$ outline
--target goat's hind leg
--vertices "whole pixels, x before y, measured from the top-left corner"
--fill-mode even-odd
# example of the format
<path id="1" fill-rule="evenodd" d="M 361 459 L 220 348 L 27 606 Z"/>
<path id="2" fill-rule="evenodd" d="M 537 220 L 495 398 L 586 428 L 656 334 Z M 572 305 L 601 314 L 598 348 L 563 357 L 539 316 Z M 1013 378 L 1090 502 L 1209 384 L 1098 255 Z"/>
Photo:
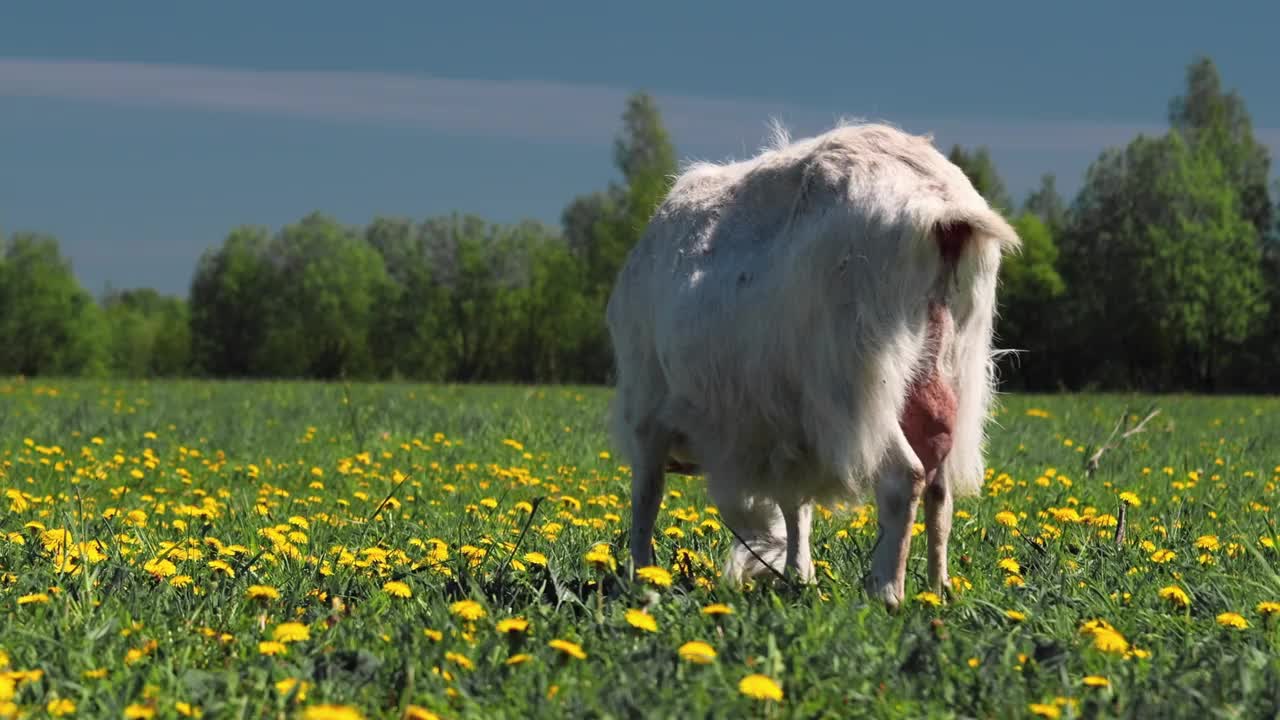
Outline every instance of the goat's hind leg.
<path id="1" fill-rule="evenodd" d="M 878 476 L 875 489 L 880 534 L 871 561 L 871 569 L 866 582 L 866 589 L 874 597 L 881 600 L 891 612 L 897 610 L 904 598 L 906 568 L 912 536 L 911 530 L 925 483 L 923 466 L 904 436 L 899 432 Z"/>
<path id="2" fill-rule="evenodd" d="M 924 492 L 925 517 L 927 533 L 927 557 L 928 577 L 931 590 L 940 596 L 951 589 L 948 571 L 948 542 L 952 524 L 953 512 L 953 496 L 943 468 L 938 467 L 929 479 Z"/>
<path id="3" fill-rule="evenodd" d="M 643 422 L 632 431 L 632 460 L 630 552 L 635 568 L 654 565 L 652 538 L 665 486 L 665 469 L 671 436 L 671 432 L 654 420 L 650 419 Z"/>

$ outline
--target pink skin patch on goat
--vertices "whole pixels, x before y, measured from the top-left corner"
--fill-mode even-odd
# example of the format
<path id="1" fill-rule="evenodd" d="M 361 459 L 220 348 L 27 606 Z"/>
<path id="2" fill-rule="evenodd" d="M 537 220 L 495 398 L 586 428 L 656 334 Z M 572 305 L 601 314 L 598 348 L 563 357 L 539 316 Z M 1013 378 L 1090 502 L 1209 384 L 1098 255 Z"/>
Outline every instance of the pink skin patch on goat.
<path id="1" fill-rule="evenodd" d="M 938 372 L 935 354 L 930 359 L 928 373 L 911 386 L 900 420 L 900 425 L 910 445 L 923 465 L 926 483 L 931 483 L 938 467 L 942 464 L 951 448 L 957 409 L 957 399 L 953 389 Z M 936 354 L 946 351 L 942 344 L 947 335 L 944 325 L 951 321 L 945 305 L 931 303 L 929 309 L 928 342 Z"/>

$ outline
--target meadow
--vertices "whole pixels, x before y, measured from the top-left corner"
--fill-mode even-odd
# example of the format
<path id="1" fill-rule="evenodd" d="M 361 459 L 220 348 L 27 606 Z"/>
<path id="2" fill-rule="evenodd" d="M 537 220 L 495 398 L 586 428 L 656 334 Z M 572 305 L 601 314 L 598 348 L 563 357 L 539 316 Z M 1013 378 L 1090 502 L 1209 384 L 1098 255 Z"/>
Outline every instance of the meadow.
<path id="1" fill-rule="evenodd" d="M 1280 565 L 1273 508 L 1280 482 L 1280 398 L 1003 395 L 990 435 L 984 496 L 959 501 L 951 547 L 952 595 L 924 594 L 924 536 L 913 543 L 905 608 L 891 615 L 860 590 L 876 531 L 874 507 L 841 505 L 816 512 L 813 536 L 819 582 L 810 588 L 763 582 L 739 590 L 720 585 L 716 572 L 730 539 L 697 478 L 669 476 L 658 526 L 658 566 L 630 575 L 626 556 L 629 474 L 608 445 L 602 420 L 610 392 L 602 388 L 165 381 L 155 382 L 7 380 L 0 387 L 0 717 L 563 718 L 1274 717 L 1280 707 Z M 1123 417 L 1130 428 L 1154 406 L 1161 412 L 1086 472 L 1086 462 Z"/>

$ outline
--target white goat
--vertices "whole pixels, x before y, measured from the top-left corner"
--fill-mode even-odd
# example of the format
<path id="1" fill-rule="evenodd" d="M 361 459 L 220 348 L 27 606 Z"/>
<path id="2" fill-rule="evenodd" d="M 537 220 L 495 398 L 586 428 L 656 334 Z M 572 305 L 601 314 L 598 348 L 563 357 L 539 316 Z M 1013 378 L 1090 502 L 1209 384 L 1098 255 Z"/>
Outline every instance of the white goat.
<path id="1" fill-rule="evenodd" d="M 636 568 L 653 563 L 652 535 L 668 471 L 705 475 L 722 518 L 748 546 L 735 540 L 722 574 L 733 583 L 779 567 L 813 581 L 809 537 L 813 502 L 863 501 L 873 489 L 881 529 L 865 588 L 895 610 L 903 600 L 907 556 L 919 500 L 925 500 L 929 583 L 936 593 L 948 586 L 947 555 L 953 497 L 977 493 L 984 482 L 985 425 L 994 383 L 991 344 L 998 270 L 1003 254 L 1021 246 L 1014 229 L 984 201 L 961 170 L 934 148 L 931 141 L 881 124 L 841 124 L 820 136 L 794 142 L 780 129 L 771 147 L 745 162 L 693 164 L 678 177 L 620 271 L 606 311 L 618 375 L 610 427 L 616 445 L 633 467 L 631 553 Z"/>

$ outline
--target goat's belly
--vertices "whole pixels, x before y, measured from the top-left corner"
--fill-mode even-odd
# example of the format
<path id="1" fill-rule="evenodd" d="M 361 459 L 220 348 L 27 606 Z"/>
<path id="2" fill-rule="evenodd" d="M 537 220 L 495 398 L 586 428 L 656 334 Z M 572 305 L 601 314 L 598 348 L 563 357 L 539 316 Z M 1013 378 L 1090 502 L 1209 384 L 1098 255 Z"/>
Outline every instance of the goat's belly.
<path id="1" fill-rule="evenodd" d="M 957 409 L 957 400 L 953 389 L 935 372 L 911 387 L 900 421 L 900 425 L 908 441 L 922 464 L 927 478 L 941 465 L 951 448 Z"/>

